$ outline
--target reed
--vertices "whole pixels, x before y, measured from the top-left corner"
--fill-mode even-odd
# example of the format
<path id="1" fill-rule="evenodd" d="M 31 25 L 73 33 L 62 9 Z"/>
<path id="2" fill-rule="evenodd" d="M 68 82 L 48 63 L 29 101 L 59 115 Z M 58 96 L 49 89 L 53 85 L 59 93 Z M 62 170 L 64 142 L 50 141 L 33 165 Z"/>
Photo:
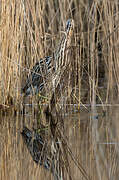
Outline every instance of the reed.
<path id="1" fill-rule="evenodd" d="M 51 0 L 42 2 L 38 1 L 25 1 L 24 0 L 11 2 L 8 1 L 2 2 L 0 17 L 1 21 L 0 30 L 1 37 L 0 56 L 0 101 L 2 105 L 18 104 L 21 100 L 21 87 L 25 82 L 26 76 L 37 60 L 48 55 L 52 55 L 53 50 L 56 49 L 58 42 L 61 38 L 63 29 L 65 28 L 65 23 L 68 18 L 73 18 L 75 22 L 74 40 L 72 43 L 70 50 L 70 64 L 66 78 L 67 82 L 65 85 L 65 96 L 69 103 L 91 103 L 94 90 L 96 93 L 97 102 L 104 103 L 108 103 L 118 95 L 118 75 L 119 71 L 118 58 L 118 9 L 117 1 L 111 2 L 106 1 L 98 2 L 93 1 L 89 4 L 87 0 L 84 5 L 83 1 L 77 2 L 76 0 L 72 1 L 66 1 L 61 3 L 60 1 L 52 2 Z M 60 99 L 65 98 L 62 91 Z"/>
<path id="2" fill-rule="evenodd" d="M 31 0 L 16 0 L 12 1 L 8 0 L 5 1 L 1 1 L 0 14 L 0 91 L 0 108 L 5 108 L 18 105 L 23 103 L 23 99 L 21 93 L 21 87 L 24 85 L 26 78 L 36 61 L 48 55 L 52 55 L 52 53 L 57 46 L 58 42 L 61 38 L 65 26 L 66 20 L 70 18 L 74 19 L 75 27 L 74 35 L 70 49 L 68 51 L 67 57 L 70 62 L 63 74 L 61 78 L 61 82 L 56 92 L 57 103 L 65 105 L 66 104 L 83 104 L 87 103 L 92 105 L 93 117 L 97 114 L 95 107 L 97 103 L 102 104 L 106 104 L 114 102 L 118 100 L 119 84 L 119 60 L 118 62 L 119 54 L 118 46 L 119 38 L 119 24 L 118 26 L 119 18 L 119 9 L 118 0 L 113 1 L 105 0 L 101 1 L 75 0 L 67 0 L 63 1 L 59 0 L 55 1 L 39 0 L 35 1 Z M 107 167 L 108 161 L 105 157 L 106 151 L 106 147 L 104 152 L 99 147 L 100 157 L 96 156 L 98 148 L 96 145 L 99 139 L 99 132 L 97 131 L 97 125 L 94 118 L 92 118 L 92 125 L 88 135 L 92 146 L 90 148 L 91 153 L 89 157 L 86 151 L 87 163 L 85 166 L 88 170 L 88 174 L 94 179 L 101 179 L 104 167 L 106 170 L 103 175 L 103 177 L 109 179 Z M 114 156 L 114 160 L 109 151 L 108 153 L 112 166 L 110 177 L 114 176 L 117 168 L 116 162 L 117 150 L 112 150 L 112 152 Z M 104 160 L 103 166 L 100 166 L 99 157 Z M 107 129 L 106 133 L 107 141 L 109 136 Z M 96 159 L 92 166 L 92 159 Z M 35 97 L 31 97 L 33 103 Z M 104 105 L 102 109 L 106 109 Z M 87 168 L 89 164 L 91 167 Z M 96 170 L 95 174 L 92 173 Z"/>

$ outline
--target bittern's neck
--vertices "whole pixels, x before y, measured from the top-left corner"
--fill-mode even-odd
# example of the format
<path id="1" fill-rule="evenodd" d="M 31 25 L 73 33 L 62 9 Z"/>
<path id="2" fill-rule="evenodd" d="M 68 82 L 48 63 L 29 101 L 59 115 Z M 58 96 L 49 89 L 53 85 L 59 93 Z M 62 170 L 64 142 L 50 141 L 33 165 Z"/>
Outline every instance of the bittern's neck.
<path id="1" fill-rule="evenodd" d="M 56 70 L 61 66 L 64 64 L 64 60 L 66 49 L 70 46 L 71 40 L 71 36 L 65 32 L 63 35 L 63 36 L 57 48 L 54 52 L 53 57 L 54 57 L 55 69 Z"/>

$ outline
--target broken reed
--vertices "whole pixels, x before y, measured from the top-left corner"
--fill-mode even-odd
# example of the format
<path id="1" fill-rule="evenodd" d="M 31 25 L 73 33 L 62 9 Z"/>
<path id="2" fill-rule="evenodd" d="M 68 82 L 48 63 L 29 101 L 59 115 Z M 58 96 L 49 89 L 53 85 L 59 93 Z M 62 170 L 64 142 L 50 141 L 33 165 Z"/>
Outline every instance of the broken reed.
<path id="1" fill-rule="evenodd" d="M 21 93 L 21 87 L 25 82 L 26 76 L 37 60 L 48 55 L 52 55 L 53 50 L 57 47 L 58 42 L 61 38 L 65 25 L 67 19 L 73 18 L 75 22 L 75 27 L 74 38 L 72 42 L 70 59 L 71 63 L 68 70 L 67 81 L 68 82 L 65 86 L 65 91 L 61 89 L 60 98 L 63 99 L 65 95 L 65 102 L 78 104 L 92 101 L 92 96 L 95 94 L 99 102 L 104 103 L 110 102 L 118 92 L 119 74 L 119 67 L 118 58 L 119 54 L 118 47 L 118 31 L 119 13 L 118 15 L 119 8 L 117 4 L 119 1 L 110 1 L 106 0 L 101 2 L 92 1 L 88 2 L 88 0 L 84 2 L 85 1 L 67 1 L 61 2 L 60 0 L 54 1 L 51 0 L 47 1 L 30 1 L 16 0 L 12 2 L 8 0 L 3 2 L 0 10 L 0 21 L 1 19 L 0 30 L 1 41 L 0 50 L 0 104 L 3 105 L 18 104 L 22 102 Z M 101 87 L 103 87 L 103 91 L 102 93 Z"/>

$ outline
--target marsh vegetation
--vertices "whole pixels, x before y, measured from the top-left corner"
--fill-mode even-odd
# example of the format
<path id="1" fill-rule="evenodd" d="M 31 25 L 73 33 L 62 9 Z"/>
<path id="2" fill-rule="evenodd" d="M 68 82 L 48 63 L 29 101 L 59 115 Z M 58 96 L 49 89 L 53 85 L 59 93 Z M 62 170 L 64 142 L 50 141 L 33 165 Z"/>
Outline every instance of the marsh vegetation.
<path id="1" fill-rule="evenodd" d="M 42 123 L 45 128 L 45 132 L 56 144 L 59 143 L 61 160 L 62 176 L 66 179 L 118 179 L 119 170 L 118 166 L 119 160 L 118 141 L 119 137 L 118 132 L 118 114 L 119 68 L 119 4 L 118 0 L 113 1 L 105 0 L 101 1 L 87 0 L 68 0 L 62 1 L 58 0 L 54 1 L 50 0 L 37 0 L 33 1 L 15 0 L 13 1 L 7 0 L 1 1 L 0 14 L 0 122 L 1 130 L 0 134 L 1 142 L 1 146 L 0 150 L 1 154 L 1 162 L 0 167 L 1 179 L 28 179 L 39 179 L 39 175 L 42 179 L 47 176 L 50 179 L 54 179 L 53 175 L 49 171 L 45 171 L 43 167 L 36 166 L 29 154 L 27 150 L 21 139 L 20 133 L 24 125 L 33 130 L 34 125 L 37 131 Z M 61 74 L 59 83 L 54 94 L 54 99 L 52 99 L 52 90 L 49 83 L 45 88 L 48 89 L 46 94 L 31 96 L 25 98 L 21 92 L 21 88 L 23 87 L 30 72 L 35 63 L 46 56 L 51 56 L 60 41 L 65 29 L 67 19 L 74 19 L 75 25 L 70 47 L 65 52 L 65 56 L 64 60 L 69 62 Z M 47 109 L 48 104 L 53 117 L 49 116 Z M 23 170 L 28 166 L 26 174 Z M 55 128 L 56 134 L 52 131 Z"/>

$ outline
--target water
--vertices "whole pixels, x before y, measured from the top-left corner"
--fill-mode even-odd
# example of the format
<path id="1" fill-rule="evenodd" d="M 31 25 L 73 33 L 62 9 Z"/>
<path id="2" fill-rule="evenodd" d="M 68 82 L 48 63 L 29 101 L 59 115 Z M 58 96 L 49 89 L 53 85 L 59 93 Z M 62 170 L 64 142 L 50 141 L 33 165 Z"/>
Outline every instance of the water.
<path id="1" fill-rule="evenodd" d="M 104 112 L 102 107 L 96 107 L 96 115 L 94 118 L 89 107 L 86 109 L 82 107 L 80 110 L 80 113 L 76 112 L 67 114 L 62 116 L 63 122 L 58 122 L 58 131 L 62 137 L 58 138 L 58 142 L 62 152 L 61 156 L 67 161 L 63 172 L 66 180 L 70 179 L 74 180 L 83 179 L 101 179 L 111 179 L 115 180 L 118 179 L 119 171 L 119 125 L 118 121 L 119 113 L 119 107 L 108 107 L 104 106 Z M 52 173 L 41 166 L 39 166 L 33 161 L 31 156 L 23 140 L 20 132 L 22 131 L 24 125 L 31 129 L 37 126 L 38 118 L 32 111 L 28 111 L 25 116 L 17 114 L 16 116 L 12 115 L 5 115 L 0 117 L 0 168 L 0 180 L 19 180 L 23 179 L 27 180 L 54 179 Z M 61 147 L 62 142 L 64 143 L 63 146 L 65 147 Z M 64 128 L 60 128 L 62 124 Z M 46 120 L 43 120 L 44 125 Z"/>

